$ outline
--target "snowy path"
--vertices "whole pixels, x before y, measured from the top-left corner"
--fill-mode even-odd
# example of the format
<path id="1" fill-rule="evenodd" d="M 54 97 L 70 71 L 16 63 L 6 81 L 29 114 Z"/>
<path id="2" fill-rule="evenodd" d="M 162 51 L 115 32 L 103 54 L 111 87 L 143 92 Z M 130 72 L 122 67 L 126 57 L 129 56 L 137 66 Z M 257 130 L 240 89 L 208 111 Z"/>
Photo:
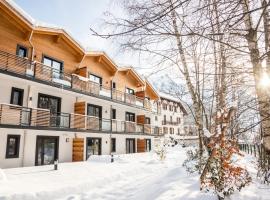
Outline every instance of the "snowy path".
<path id="1" fill-rule="evenodd" d="M 66 200 L 115 200 L 155 200 L 217 200 L 214 195 L 204 193 L 199 191 L 198 175 L 188 175 L 182 165 L 182 163 L 185 158 L 185 151 L 181 148 L 169 149 L 165 162 L 161 162 L 157 160 L 156 156 L 152 153 L 124 155 L 119 156 L 113 164 L 102 161 L 104 159 L 78 163 L 67 163 L 59 164 L 59 171 L 53 171 L 51 166 L 33 167 L 3 170 L 8 179 L 0 181 L 0 200 L 11 200 L 15 199 L 24 200 L 34 199 L 45 200 L 51 199 Z M 260 189 L 261 186 L 255 182 L 241 193 L 233 196 L 233 200 L 239 199 L 252 200 L 257 199 L 263 200 L 270 199 L 270 190 Z M 248 170 L 254 170 L 254 167 Z"/>

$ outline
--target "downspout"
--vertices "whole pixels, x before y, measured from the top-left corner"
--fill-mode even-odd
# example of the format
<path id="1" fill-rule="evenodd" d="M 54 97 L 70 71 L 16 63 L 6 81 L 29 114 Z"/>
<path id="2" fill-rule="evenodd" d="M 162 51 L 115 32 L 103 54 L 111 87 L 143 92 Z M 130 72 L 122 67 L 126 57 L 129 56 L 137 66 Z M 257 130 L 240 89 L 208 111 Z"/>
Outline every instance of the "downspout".
<path id="1" fill-rule="evenodd" d="M 23 144 L 22 159 L 21 164 L 23 168 L 25 165 L 25 158 L 24 160 L 25 156 L 26 142 L 26 140 L 27 130 L 25 130 L 23 131 L 24 135 L 23 140 Z"/>
<path id="2" fill-rule="evenodd" d="M 33 30 L 32 30 L 29 38 L 29 42 L 32 49 L 31 56 L 31 61 L 33 61 L 34 55 L 34 47 L 31 40 L 33 35 Z"/>
<path id="3" fill-rule="evenodd" d="M 26 144 L 27 130 L 24 130 L 23 146 L 22 159 L 21 163 L 23 168 L 25 165 L 25 156 Z M 34 56 L 34 47 L 31 40 L 33 35 L 33 30 L 31 30 L 31 32 L 30 36 L 28 40 L 30 45 L 32 49 L 30 61 L 31 63 L 31 68 L 33 71 L 32 66 L 33 66 L 32 64 Z M 31 85 L 28 85 L 27 96 L 27 107 L 32 107 L 32 100 L 31 89 Z M 30 111 L 30 119 L 31 117 L 31 109 Z M 31 121 L 30 122 L 31 124 Z"/>

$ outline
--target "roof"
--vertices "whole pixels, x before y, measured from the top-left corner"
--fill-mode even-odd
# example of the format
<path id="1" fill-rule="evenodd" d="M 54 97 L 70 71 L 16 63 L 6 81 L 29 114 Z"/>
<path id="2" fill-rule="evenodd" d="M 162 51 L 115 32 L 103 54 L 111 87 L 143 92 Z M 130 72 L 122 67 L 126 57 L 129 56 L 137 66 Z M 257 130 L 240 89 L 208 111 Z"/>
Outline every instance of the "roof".
<path id="1" fill-rule="evenodd" d="M 116 71 L 125 71 L 130 72 L 135 79 L 143 86 L 147 86 L 145 85 L 148 84 L 155 94 L 159 95 L 154 89 L 150 83 L 145 80 L 135 71 L 133 67 L 120 67 L 103 51 L 89 51 L 78 41 L 72 36 L 72 34 L 67 31 L 62 27 L 38 21 L 33 18 L 20 7 L 12 0 L 1 0 L 0 7 L 4 7 L 12 17 L 19 21 L 19 22 L 23 27 L 27 28 L 27 31 L 32 31 L 35 33 L 50 34 L 57 35 L 70 45 L 78 52 L 82 55 L 87 56 L 100 56 L 101 59 L 104 59 L 104 62 L 110 66 L 110 67 Z"/>
<path id="2" fill-rule="evenodd" d="M 122 67 L 117 70 L 120 71 L 125 71 L 132 74 L 133 77 L 144 86 L 145 84 L 145 82 L 141 77 L 136 71 L 133 67 L 129 66 L 131 67 Z"/>
<path id="3" fill-rule="evenodd" d="M 116 71 L 118 70 L 118 67 L 116 63 L 110 58 L 106 52 L 102 51 L 87 51 L 86 53 L 85 51 L 85 56 L 97 56 L 102 58 L 106 61 L 104 62 L 110 65 L 109 66 L 113 68 L 115 72 Z"/>
<path id="4" fill-rule="evenodd" d="M 169 94 L 163 92 L 159 92 L 159 95 L 161 99 L 165 99 L 179 104 L 184 114 L 187 115 L 188 113 L 185 107 L 184 105 L 183 107 L 183 102 L 178 98 Z"/>
<path id="5" fill-rule="evenodd" d="M 149 87 L 152 91 L 155 96 L 156 96 L 156 100 L 160 99 L 159 98 L 159 94 L 152 85 L 147 79 L 145 79 L 146 87 Z"/>

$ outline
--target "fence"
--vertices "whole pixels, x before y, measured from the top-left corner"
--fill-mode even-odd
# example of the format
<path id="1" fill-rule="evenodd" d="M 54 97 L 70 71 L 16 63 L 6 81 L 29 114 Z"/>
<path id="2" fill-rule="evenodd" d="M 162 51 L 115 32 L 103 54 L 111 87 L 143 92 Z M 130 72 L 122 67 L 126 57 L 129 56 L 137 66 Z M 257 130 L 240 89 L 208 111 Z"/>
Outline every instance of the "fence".
<path id="1" fill-rule="evenodd" d="M 254 156 L 255 157 L 259 159 L 259 163 L 262 168 L 270 170 L 270 151 L 267 151 L 263 145 L 261 144 L 239 144 L 239 146 L 240 150 Z"/>

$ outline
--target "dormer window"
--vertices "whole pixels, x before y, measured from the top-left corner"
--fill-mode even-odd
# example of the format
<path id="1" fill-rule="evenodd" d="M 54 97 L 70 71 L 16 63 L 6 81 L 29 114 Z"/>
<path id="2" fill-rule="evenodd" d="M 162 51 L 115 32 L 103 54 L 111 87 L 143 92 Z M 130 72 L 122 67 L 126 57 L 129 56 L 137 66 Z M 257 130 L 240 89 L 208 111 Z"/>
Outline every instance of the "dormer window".
<path id="1" fill-rule="evenodd" d="M 43 64 L 51 68 L 52 72 L 52 78 L 56 78 L 59 79 L 61 78 L 61 74 L 63 70 L 63 62 L 61 62 L 46 56 L 44 56 L 43 59 Z"/>
<path id="2" fill-rule="evenodd" d="M 134 95 L 135 93 L 135 91 L 134 90 L 130 88 L 126 88 L 126 93 L 129 94 Z"/>
<path id="3" fill-rule="evenodd" d="M 97 84 L 102 85 L 102 78 L 96 75 L 90 73 L 89 76 L 90 81 L 97 83 Z"/>
<path id="4" fill-rule="evenodd" d="M 27 48 L 20 45 L 17 45 L 17 50 L 16 55 L 22 58 L 28 57 L 27 56 Z"/>

